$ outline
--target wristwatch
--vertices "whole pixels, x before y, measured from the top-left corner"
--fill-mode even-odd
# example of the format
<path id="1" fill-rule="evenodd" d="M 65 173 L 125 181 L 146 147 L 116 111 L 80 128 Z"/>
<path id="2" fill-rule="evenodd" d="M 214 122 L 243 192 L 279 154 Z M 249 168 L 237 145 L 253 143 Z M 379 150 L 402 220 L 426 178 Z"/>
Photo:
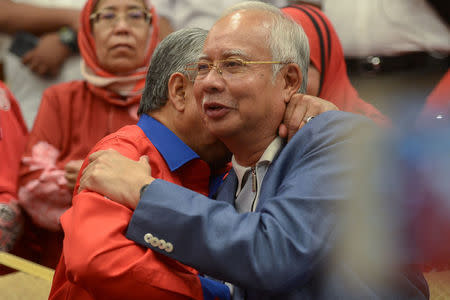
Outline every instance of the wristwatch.
<path id="1" fill-rule="evenodd" d="M 59 37 L 61 42 L 62 43 L 68 47 L 73 53 L 79 53 L 79 51 L 77 39 L 77 34 L 72 28 L 67 26 L 62 26 L 64 27 L 61 27 L 58 33 L 59 33 Z"/>

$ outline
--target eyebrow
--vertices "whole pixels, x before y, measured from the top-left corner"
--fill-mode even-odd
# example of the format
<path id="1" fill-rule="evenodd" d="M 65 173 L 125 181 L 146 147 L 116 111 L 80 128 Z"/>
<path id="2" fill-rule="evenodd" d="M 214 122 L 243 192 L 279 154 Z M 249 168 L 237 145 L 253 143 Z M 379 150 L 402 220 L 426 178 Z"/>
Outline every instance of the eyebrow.
<path id="1" fill-rule="evenodd" d="M 247 59 L 249 59 L 250 56 L 244 51 L 240 49 L 231 49 L 229 50 L 225 50 L 221 55 L 221 57 L 225 58 L 225 59 L 230 57 L 232 56 L 236 56 L 241 57 Z M 199 56 L 199 60 L 210 60 L 209 56 L 203 53 Z"/>
<path id="2" fill-rule="evenodd" d="M 127 5 L 126 8 L 126 10 L 141 9 L 145 10 L 147 9 L 143 6 L 133 5 Z M 107 6 L 105 7 L 104 7 L 100 9 L 97 10 L 110 10 L 114 11 L 118 9 L 117 6 Z"/>

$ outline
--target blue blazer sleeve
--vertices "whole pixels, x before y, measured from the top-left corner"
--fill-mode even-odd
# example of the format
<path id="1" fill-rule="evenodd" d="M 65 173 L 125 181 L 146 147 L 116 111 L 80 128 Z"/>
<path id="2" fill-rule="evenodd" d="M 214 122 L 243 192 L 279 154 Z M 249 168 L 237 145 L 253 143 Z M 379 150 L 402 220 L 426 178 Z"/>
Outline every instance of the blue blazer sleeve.
<path id="1" fill-rule="evenodd" d="M 201 272 L 248 289 L 256 289 L 276 293 L 292 289 L 308 281 L 333 246 L 336 233 L 336 206 L 346 198 L 351 183 L 347 176 L 352 167 L 350 163 L 341 159 L 342 152 L 352 146 L 354 131 L 370 128 L 373 124 L 363 117 L 341 112 L 329 112 L 316 117 L 294 136 L 271 165 L 263 183 L 258 205 L 255 212 L 238 214 L 233 205 L 235 186 L 235 176 L 231 172 L 219 193 L 218 200 L 213 200 L 179 186 L 160 180 L 155 180 L 145 191 L 128 227 L 127 237 L 142 245 L 149 247 L 195 268 Z M 173 250 L 169 253 L 147 243 L 143 237 L 148 233 L 173 244 Z"/>

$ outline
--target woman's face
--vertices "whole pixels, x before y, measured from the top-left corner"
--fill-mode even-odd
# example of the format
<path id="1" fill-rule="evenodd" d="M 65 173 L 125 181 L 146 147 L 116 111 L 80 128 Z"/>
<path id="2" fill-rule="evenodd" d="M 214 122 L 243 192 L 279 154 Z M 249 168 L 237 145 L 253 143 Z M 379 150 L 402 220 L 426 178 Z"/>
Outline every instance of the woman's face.
<path id="1" fill-rule="evenodd" d="M 308 70 L 308 75 L 307 90 L 306 94 L 314 96 L 318 96 L 319 91 L 320 79 L 320 73 L 316 67 L 315 67 L 310 63 Z"/>
<path id="2" fill-rule="evenodd" d="M 144 65 L 150 37 L 150 22 L 145 13 L 147 10 L 144 5 L 142 0 L 100 0 L 96 8 L 92 22 L 92 30 L 96 47 L 96 53 L 100 66 L 108 72 L 118 74 L 131 72 Z"/>

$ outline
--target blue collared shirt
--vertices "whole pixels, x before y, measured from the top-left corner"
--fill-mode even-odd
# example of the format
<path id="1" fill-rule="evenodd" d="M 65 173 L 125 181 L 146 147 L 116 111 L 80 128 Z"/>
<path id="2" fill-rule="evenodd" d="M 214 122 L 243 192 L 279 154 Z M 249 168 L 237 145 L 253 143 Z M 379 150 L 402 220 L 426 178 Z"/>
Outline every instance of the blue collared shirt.
<path id="1" fill-rule="evenodd" d="M 142 114 L 137 124 L 143 131 L 148 138 L 163 157 L 169 167 L 171 172 L 173 172 L 194 159 L 200 159 L 199 155 L 196 153 L 168 128 L 160 122 L 146 114 Z M 223 183 L 223 174 L 210 177 L 210 181 L 209 194 L 210 196 L 214 195 L 218 188 Z"/>

